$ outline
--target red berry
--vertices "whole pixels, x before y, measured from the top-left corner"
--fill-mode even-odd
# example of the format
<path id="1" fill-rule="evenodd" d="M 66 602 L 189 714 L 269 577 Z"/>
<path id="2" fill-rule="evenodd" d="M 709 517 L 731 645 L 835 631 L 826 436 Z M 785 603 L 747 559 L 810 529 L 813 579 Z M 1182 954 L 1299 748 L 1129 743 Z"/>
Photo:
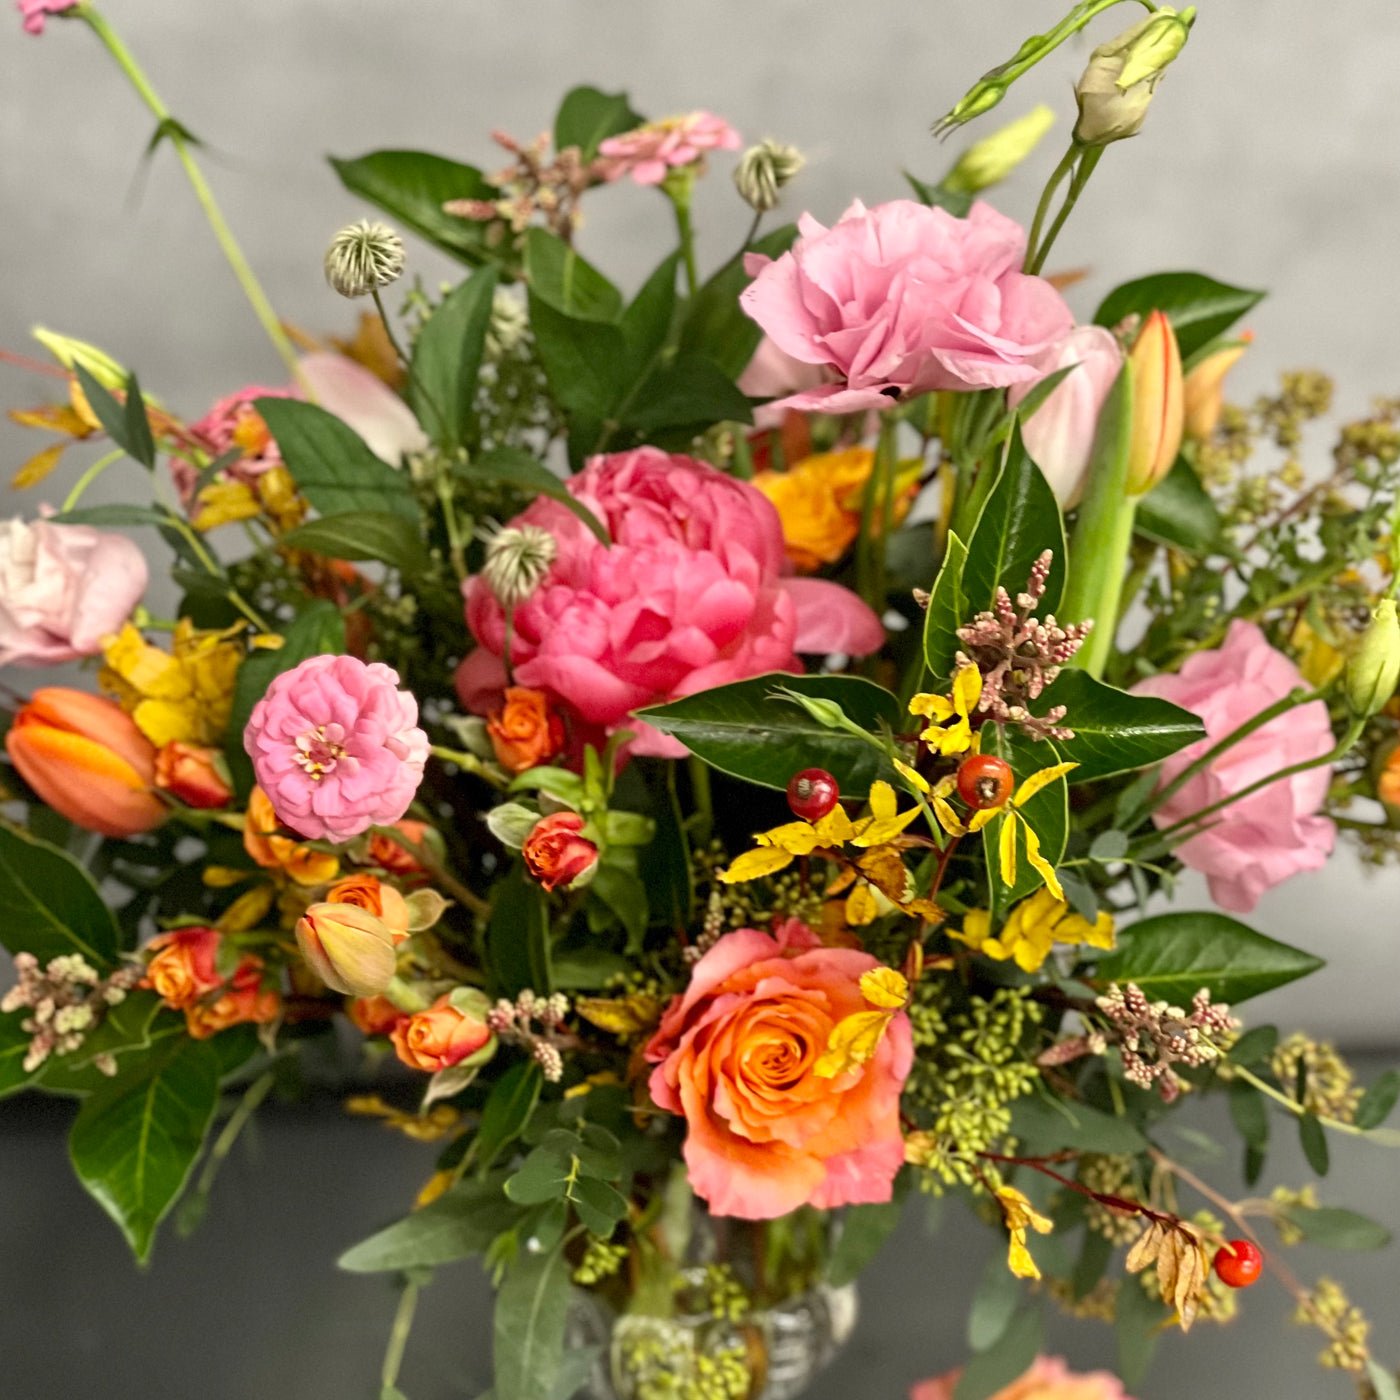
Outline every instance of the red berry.
<path id="1" fill-rule="evenodd" d="M 1015 781 L 1011 767 L 1002 759 L 990 754 L 973 754 L 963 761 L 957 772 L 957 790 L 961 798 L 974 810 L 983 810 L 999 806 L 1008 800 L 1013 792 Z"/>
<path id="2" fill-rule="evenodd" d="M 787 799 L 792 812 L 801 820 L 815 823 L 830 813 L 837 805 L 840 795 L 838 784 L 830 772 L 817 768 L 810 768 L 797 773 L 790 781 L 787 788 Z"/>
<path id="3" fill-rule="evenodd" d="M 1232 1288 L 1244 1288 L 1253 1285 L 1260 1277 L 1263 1266 L 1263 1258 L 1259 1249 L 1251 1242 L 1244 1240 L 1234 1240 L 1219 1249 L 1214 1258 L 1214 1270 L 1223 1283 Z"/>

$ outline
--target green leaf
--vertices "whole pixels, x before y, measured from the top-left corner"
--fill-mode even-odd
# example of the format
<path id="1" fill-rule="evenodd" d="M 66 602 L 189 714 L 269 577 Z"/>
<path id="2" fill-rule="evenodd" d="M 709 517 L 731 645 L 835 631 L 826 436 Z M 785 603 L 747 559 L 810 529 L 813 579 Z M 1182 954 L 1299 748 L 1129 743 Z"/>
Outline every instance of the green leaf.
<path id="1" fill-rule="evenodd" d="M 556 951 L 553 956 L 554 983 L 557 989 L 565 991 L 597 991 L 605 988 L 613 978 L 624 975 L 633 968 L 632 961 L 618 954 L 595 948 Z"/>
<path id="2" fill-rule="evenodd" d="M 632 109 L 626 93 L 607 94 L 591 86 L 580 86 L 573 89 L 565 96 L 555 117 L 554 130 L 554 145 L 558 152 L 572 146 L 578 148 L 581 161 L 586 164 L 594 159 L 603 140 L 642 125 L 645 120 Z"/>
<path id="3" fill-rule="evenodd" d="M 902 1199 L 897 1196 L 888 1202 L 858 1205 L 850 1208 L 843 1216 L 839 1234 L 827 1264 L 827 1281 L 834 1287 L 841 1287 L 855 1280 L 873 1261 L 886 1241 L 897 1227 L 902 1213 Z"/>
<path id="4" fill-rule="evenodd" d="M 1011 1130 L 1025 1155 L 1047 1155 L 1059 1151 L 1089 1152 L 1116 1155 L 1135 1155 L 1147 1150 L 1148 1144 L 1142 1133 L 1128 1118 L 1109 1114 L 1084 1103 L 1036 1095 L 1019 1099 L 1013 1107 Z"/>
<path id="5" fill-rule="evenodd" d="M 442 1196 L 349 1249 L 337 1260 L 340 1269 L 362 1273 L 385 1272 L 440 1265 L 485 1252 L 497 1236 L 516 1225 L 522 1212 L 502 1195 L 503 1174 L 496 1173 L 484 1179 L 466 1179 L 450 1187 Z"/>
<path id="6" fill-rule="evenodd" d="M 1118 1371 L 1125 1385 L 1132 1390 L 1138 1389 L 1147 1374 L 1158 1342 L 1172 1315 L 1172 1311 L 1158 1300 L 1149 1296 L 1135 1276 L 1125 1276 L 1119 1291 L 1115 1322 L 1118 1357 Z"/>
<path id="7" fill-rule="evenodd" d="M 958 218 L 967 218 L 974 201 L 974 196 L 958 191 L 944 189 L 941 184 L 928 184 L 907 171 L 902 174 L 919 201 L 929 207 L 942 208 Z"/>
<path id="8" fill-rule="evenodd" d="M 884 688 L 854 676 L 797 676 L 775 673 L 704 691 L 658 707 L 638 711 L 638 717 L 679 740 L 711 766 L 756 785 L 784 790 L 795 771 L 815 765 L 831 772 L 844 792 L 865 797 L 873 780 L 894 776 L 887 759 L 876 747 L 845 731 L 826 728 L 799 706 L 774 693 L 781 687 L 839 704 L 852 722 L 874 734 L 899 730 L 904 719 L 896 698 Z"/>
<path id="9" fill-rule="evenodd" d="M 1075 1266 L 1071 1281 L 1074 1298 L 1081 1299 L 1087 1297 L 1103 1277 L 1114 1254 L 1114 1242 L 1092 1229 L 1086 1229 L 1080 1255 Z"/>
<path id="10" fill-rule="evenodd" d="M 1179 457 L 1167 476 L 1139 500 L 1134 522 L 1134 530 L 1155 542 L 1182 549 L 1195 556 L 1202 557 L 1213 552 L 1229 552 L 1220 514 L 1196 473 L 1184 457 Z"/>
<path id="11" fill-rule="evenodd" d="M 481 1171 L 489 1169 L 501 1151 L 518 1137 L 527 1123 L 539 1097 L 543 1081 L 542 1071 L 537 1063 L 523 1061 L 512 1065 L 494 1086 L 485 1104 L 475 1142 L 476 1162 Z"/>
<path id="12" fill-rule="evenodd" d="M 627 955 L 641 953 L 649 918 L 646 889 L 638 874 L 605 859 L 599 863 L 589 889 L 590 896 L 597 898 L 621 923 L 627 935 Z"/>
<path id="13" fill-rule="evenodd" d="M 1154 310 L 1162 310 L 1172 322 L 1183 359 L 1225 331 L 1263 299 L 1266 293 L 1223 284 L 1194 271 L 1157 274 L 1125 283 L 1109 293 L 1095 314 L 1094 324 L 1111 327 L 1132 314 L 1146 316 Z"/>
<path id="14" fill-rule="evenodd" d="M 1074 739 L 1053 741 L 1063 760 L 1080 765 L 1066 777 L 1070 784 L 1088 782 L 1153 765 L 1206 736 L 1200 717 L 1162 698 L 1134 695 L 1101 682 L 1083 670 L 1067 667 L 1031 707 L 1034 714 L 1045 715 L 1055 704 L 1067 707 L 1063 724 L 1074 731 Z"/>
<path id="15" fill-rule="evenodd" d="M 69 1145 L 73 1164 L 84 1187 L 118 1224 L 139 1261 L 148 1260 L 156 1228 L 181 1191 L 201 1149 L 219 1097 L 218 1057 L 208 1042 L 173 1037 L 157 1054 L 136 1060 L 129 1068 L 85 1100 L 72 1127 Z"/>
<path id="16" fill-rule="evenodd" d="M 565 1322 L 571 1290 L 570 1271 L 562 1240 L 550 1250 L 531 1251 L 527 1243 L 518 1250 L 497 1296 L 494 1318 L 494 1340 L 495 1400 L 536 1400 L 551 1393 L 562 1360 Z"/>
<path id="17" fill-rule="evenodd" d="M 420 515 L 409 477 L 381 460 L 345 422 L 316 405 L 286 398 L 259 398 L 253 405 L 263 417 L 301 494 L 325 517 L 350 512 L 391 511 L 419 527 Z"/>
<path id="18" fill-rule="evenodd" d="M 424 546 L 420 529 L 402 515 L 384 511 L 353 511 L 314 519 L 280 536 L 278 546 L 316 553 L 332 559 L 351 560 L 378 560 L 405 572 L 413 571 L 421 561 Z"/>
<path id="19" fill-rule="evenodd" d="M 626 1215 L 628 1207 L 626 1198 L 612 1185 L 595 1177 L 583 1177 L 575 1183 L 572 1195 L 573 1205 L 580 1221 L 590 1233 L 602 1239 L 610 1237 L 619 1221 Z"/>
<path id="20" fill-rule="evenodd" d="M 1002 878 L 999 845 L 1003 823 L 1012 817 L 1005 815 L 993 819 L 983 830 L 983 843 L 991 901 L 996 911 L 1005 911 L 1009 906 L 1044 885 L 1044 880 L 1027 859 L 1025 830 L 1021 819 L 1016 822 L 1016 879 L 1010 886 Z M 1047 785 L 1016 810 L 1039 838 L 1041 856 L 1053 867 L 1063 857 L 1069 833 L 1067 777 L 1061 776 Z M 984 739 L 983 751 L 998 755 L 1011 766 L 1018 786 L 1035 773 L 1060 762 L 1057 744 L 1034 740 L 1006 726 L 995 725 L 989 742 Z"/>
<path id="21" fill-rule="evenodd" d="M 1270 1122 L 1263 1095 L 1256 1088 L 1242 1081 L 1231 1082 L 1229 1093 L 1229 1106 L 1232 1120 L 1243 1141 L 1256 1152 L 1262 1153 L 1267 1147 L 1270 1131 Z"/>
<path id="22" fill-rule="evenodd" d="M 606 528 L 588 508 L 568 492 L 565 482 L 527 452 L 517 448 L 502 447 L 491 450 L 467 464 L 460 465 L 454 469 L 463 477 L 505 483 L 535 494 L 543 494 L 568 507 L 603 544 L 611 543 Z"/>
<path id="23" fill-rule="evenodd" d="M 998 586 L 1004 587 L 1012 598 L 1025 589 L 1032 568 L 1045 549 L 1054 553 L 1045 593 L 1036 610 L 1041 617 L 1057 611 L 1065 583 L 1066 545 L 1061 515 L 1053 493 L 1042 472 L 1025 451 L 1018 430 L 1013 432 L 1006 460 L 968 542 L 968 552 L 962 575 L 962 589 L 970 615 L 992 608 Z"/>
<path id="24" fill-rule="evenodd" d="M 1368 1131 L 1381 1126 L 1389 1115 L 1400 1095 L 1400 1074 L 1392 1070 L 1383 1074 L 1366 1090 L 1357 1107 L 1354 1118 L 1355 1126 Z"/>
<path id="25" fill-rule="evenodd" d="M 415 414 L 436 443 L 451 454 L 470 440 L 480 368 L 499 274 L 495 268 L 485 268 L 468 277 L 443 300 L 422 328 L 414 344 L 411 373 L 408 379 L 408 398 Z"/>
<path id="26" fill-rule="evenodd" d="M 539 359 L 555 397 L 573 419 L 601 425 L 628 389 L 624 369 L 627 358 L 626 342 L 619 326 L 613 321 L 568 315 L 531 291 L 529 301 L 531 329 Z M 575 421 L 572 425 L 575 436 L 588 436 Z M 590 448 L 603 429 L 599 428 L 591 435 Z"/>
<path id="27" fill-rule="evenodd" d="M 658 366 L 646 379 L 621 415 L 622 422 L 647 438 L 666 430 L 699 432 L 718 422 L 752 423 L 752 413 L 748 400 L 718 365 L 701 355 L 682 352 L 669 362 Z"/>
<path id="28" fill-rule="evenodd" d="M 1400 1400 L 1400 1385 L 1397 1384 L 1396 1373 L 1384 1367 L 1369 1355 L 1366 1359 L 1366 1369 L 1368 1378 L 1375 1392 L 1376 1400 Z"/>
<path id="29" fill-rule="evenodd" d="M 62 955 L 79 954 L 99 972 L 114 965 L 121 942 L 117 922 L 85 868 L 66 853 L 18 827 L 3 825 L 0 831 L 0 941 L 10 953 L 31 952 L 42 964 Z"/>
<path id="30" fill-rule="evenodd" d="M 446 214 L 442 206 L 449 201 L 462 198 L 493 200 L 500 192 L 487 182 L 478 169 L 427 153 L 402 150 L 383 150 L 352 159 L 329 158 L 344 187 L 380 208 L 441 249 L 469 264 L 476 265 L 492 257 L 485 246 L 486 223 Z"/>
<path id="31" fill-rule="evenodd" d="M 527 878 L 518 860 L 507 875 L 491 888 L 492 911 L 487 925 L 488 965 L 495 979 L 494 993 L 514 999 L 527 986 L 543 997 L 552 991 L 551 954 L 547 897 L 540 886 Z"/>
<path id="32" fill-rule="evenodd" d="M 1327 1175 L 1330 1167 L 1330 1153 L 1324 1130 L 1317 1117 L 1311 1113 L 1305 1113 L 1299 1119 L 1300 1142 L 1305 1158 L 1315 1174 L 1321 1177 Z"/>
<path id="33" fill-rule="evenodd" d="M 1096 985 L 1133 982 L 1150 998 L 1187 1008 L 1198 989 L 1209 988 L 1213 1001 L 1234 1005 L 1315 971 L 1324 965 L 1321 959 L 1255 932 L 1235 919 L 1213 911 L 1181 911 L 1148 918 L 1118 932 L 1118 949 L 1099 960 L 1093 980 Z"/>
<path id="34" fill-rule="evenodd" d="M 104 528 L 143 526 L 161 527 L 168 526 L 171 518 L 170 513 L 164 509 L 123 504 L 110 504 L 90 507 L 82 507 L 56 514 L 50 518 L 54 523 L 71 524 L 84 524 Z"/>
<path id="35" fill-rule="evenodd" d="M 967 1344 L 974 1353 L 984 1352 L 995 1345 L 1005 1334 L 1025 1294 L 1022 1281 L 1009 1270 L 1004 1253 L 997 1249 L 987 1261 L 977 1289 L 972 1299 L 967 1322 Z"/>
<path id="36" fill-rule="evenodd" d="M 155 466 L 155 447 L 143 399 L 134 371 L 128 376 L 124 389 L 126 403 L 121 402 L 95 379 L 79 360 L 74 359 L 72 366 L 86 399 L 102 426 L 122 450 L 149 470 Z"/>
<path id="37" fill-rule="evenodd" d="M 31 1044 L 32 1035 L 21 1027 L 28 1013 L 24 1009 L 13 1013 L 0 1015 L 0 1099 L 31 1085 L 39 1073 L 39 1069 L 27 1070 L 22 1065 Z"/>
<path id="38" fill-rule="evenodd" d="M 933 584 L 925 617 L 923 640 L 926 667 L 934 676 L 944 680 L 952 679 L 956 653 L 961 645 L 956 635 L 956 630 L 970 620 L 970 612 L 962 589 L 962 581 L 969 550 L 956 533 L 950 531 L 942 564 Z"/>
<path id="39" fill-rule="evenodd" d="M 1229 1058 L 1232 1063 L 1246 1067 L 1266 1062 L 1270 1059 L 1278 1043 L 1279 1035 L 1276 1027 L 1266 1025 L 1253 1028 L 1240 1037 L 1229 1050 Z"/>
<path id="40" fill-rule="evenodd" d="M 974 1356 L 958 1380 L 954 1393 L 955 1400 L 986 1400 L 1008 1386 L 1028 1369 L 1041 1349 L 1044 1337 L 1043 1321 L 1039 1310 L 1026 1310 L 1016 1315 L 998 1339 L 987 1349 Z"/>
<path id="41" fill-rule="evenodd" d="M 521 1205 L 536 1205 L 566 1198 L 577 1176 L 577 1149 L 583 1145 L 575 1135 L 563 1130 L 554 1130 L 547 1134 L 544 1141 L 532 1150 L 518 1170 L 505 1181 L 504 1191 L 509 1200 Z"/>
<path id="42" fill-rule="evenodd" d="M 135 372 L 131 371 L 126 384 L 126 401 L 124 406 L 125 442 L 128 452 L 138 461 L 152 471 L 155 467 L 156 449 L 145 404 Z"/>
<path id="43" fill-rule="evenodd" d="M 538 299 L 569 318 L 616 323 L 622 315 L 623 301 L 618 289 L 571 247 L 546 230 L 536 227 L 527 232 L 525 244 L 525 269 L 532 299 Z"/>
<path id="44" fill-rule="evenodd" d="M 35 1077 L 45 1092 L 84 1095 L 104 1088 L 112 1081 L 94 1063 L 99 1055 L 110 1055 L 116 1058 L 120 1074 L 130 1070 L 131 1061 L 122 1057 L 149 1053 L 152 1045 L 185 1033 L 184 1017 L 169 1011 L 162 1016 L 162 1000 L 152 991 L 134 991 L 107 1013 L 99 1027 L 85 1038 L 81 1046 L 69 1055 L 49 1057 Z"/>
<path id="45" fill-rule="evenodd" d="M 1292 1224 L 1311 1242 L 1328 1248 L 1352 1251 L 1366 1251 L 1384 1248 L 1391 1242 L 1392 1234 L 1384 1226 L 1359 1213 L 1344 1208 L 1292 1206 L 1285 1209 L 1284 1213 Z"/>
<path id="46" fill-rule="evenodd" d="M 1101 832 L 1093 841 L 1088 852 L 1089 859 L 1102 863 L 1120 862 L 1129 849 L 1130 841 L 1126 833 L 1115 829 L 1110 829 Z"/>
<path id="47" fill-rule="evenodd" d="M 678 250 L 664 258 L 622 315 L 619 325 L 626 351 L 622 377 L 629 387 L 636 387 L 652 367 L 664 346 L 672 325 L 676 302 L 676 280 L 680 254 Z"/>

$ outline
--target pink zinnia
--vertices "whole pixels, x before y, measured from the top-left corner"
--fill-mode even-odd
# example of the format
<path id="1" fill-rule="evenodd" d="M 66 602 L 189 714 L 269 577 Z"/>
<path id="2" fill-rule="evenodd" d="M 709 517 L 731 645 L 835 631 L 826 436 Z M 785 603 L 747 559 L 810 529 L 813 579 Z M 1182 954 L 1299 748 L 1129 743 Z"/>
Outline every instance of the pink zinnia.
<path id="1" fill-rule="evenodd" d="M 686 115 L 656 121 L 603 141 L 598 148 L 603 159 L 598 167 L 604 179 L 614 181 L 629 173 L 638 185 L 658 185 L 665 179 L 671 168 L 687 166 L 702 160 L 706 152 L 719 149 L 732 150 L 740 146 L 741 136 L 722 119 L 703 110 Z"/>
<path id="2" fill-rule="evenodd" d="M 389 825 L 404 815 L 421 780 L 429 748 L 426 734 L 417 726 L 418 706 L 412 695 L 400 691 L 398 673 L 382 663 L 367 664 L 350 656 L 318 655 L 277 677 L 254 709 L 244 734 L 244 745 L 253 762 L 256 777 L 280 821 L 305 838 L 346 841 L 376 825 Z"/>
<path id="3" fill-rule="evenodd" d="M 21 13 L 24 30 L 33 35 L 40 35 L 44 32 L 46 16 L 60 14 L 75 7 L 79 0 L 17 0 L 16 7 Z"/>

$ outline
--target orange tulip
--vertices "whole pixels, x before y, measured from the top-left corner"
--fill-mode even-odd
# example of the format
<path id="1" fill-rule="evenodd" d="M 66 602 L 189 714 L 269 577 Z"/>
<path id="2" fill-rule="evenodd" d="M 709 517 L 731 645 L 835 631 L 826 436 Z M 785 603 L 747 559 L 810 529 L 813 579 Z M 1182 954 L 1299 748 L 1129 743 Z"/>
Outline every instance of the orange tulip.
<path id="1" fill-rule="evenodd" d="M 1128 474 L 1128 493 L 1135 496 L 1145 493 L 1166 476 L 1180 451 L 1184 427 L 1184 390 L 1180 352 L 1174 329 L 1165 314 L 1156 310 L 1146 319 L 1129 358 L 1132 373 L 1133 407 Z"/>
<path id="2" fill-rule="evenodd" d="M 383 919 L 356 905 L 321 902 L 311 905 L 296 925 L 295 934 L 299 948 L 306 963 L 332 989 L 353 996 L 367 998 L 383 994 L 392 980 L 396 971 L 395 937 Z"/>
<path id="3" fill-rule="evenodd" d="M 6 738 L 7 753 L 23 778 L 48 805 L 81 827 L 111 837 L 127 837 L 159 826 L 169 810 L 153 791 L 156 749 L 116 703 L 73 689 L 48 687 L 37 690 L 29 702 L 21 707 Z"/>
<path id="4" fill-rule="evenodd" d="M 1199 442 L 1209 439 L 1218 425 L 1223 407 L 1223 392 L 1225 376 L 1244 354 L 1252 337 L 1247 332 L 1239 341 L 1222 347 L 1195 364 L 1184 379 L 1184 431 L 1187 438 Z"/>

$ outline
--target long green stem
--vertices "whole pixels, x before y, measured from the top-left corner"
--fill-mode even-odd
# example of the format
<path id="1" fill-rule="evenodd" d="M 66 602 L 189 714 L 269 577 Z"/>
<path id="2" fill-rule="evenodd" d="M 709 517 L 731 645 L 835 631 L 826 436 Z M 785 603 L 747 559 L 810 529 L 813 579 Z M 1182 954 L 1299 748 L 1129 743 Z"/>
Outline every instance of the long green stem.
<path id="1" fill-rule="evenodd" d="M 1028 258 L 1025 269 L 1027 273 L 1038 274 L 1065 223 L 1076 204 L 1103 153 L 1103 147 L 1080 148 L 1081 154 L 1064 201 L 1055 219 L 1040 244 Z"/>
<path id="2" fill-rule="evenodd" d="M 159 124 L 158 134 L 172 144 L 217 241 L 261 325 L 294 376 L 300 377 L 298 356 L 224 217 L 192 153 L 190 138 L 157 94 L 132 55 L 101 14 L 85 3 L 75 11 L 77 17 L 85 20 L 107 49 Z"/>
<path id="3" fill-rule="evenodd" d="M 269 1069 L 250 1085 L 227 1122 L 211 1150 L 197 1187 L 197 1195 L 208 1196 L 219 1170 L 231 1152 L 239 1136 L 275 1083 L 275 1072 Z"/>
<path id="4" fill-rule="evenodd" d="M 699 285 L 694 246 L 694 234 L 690 210 L 692 180 L 682 181 L 678 179 L 668 181 L 664 187 L 671 200 L 675 213 L 683 262 L 685 269 L 688 297 L 694 299 Z"/>
<path id="5" fill-rule="evenodd" d="M 1042 230 L 1056 190 L 1073 168 L 1079 156 L 1079 146 L 1072 144 L 1047 181 L 1037 206 L 1027 241 L 1027 254 L 1024 270 L 1029 272 L 1038 246 Z"/>
<path id="6" fill-rule="evenodd" d="M 75 508 L 87 488 L 111 465 L 126 455 L 124 449 L 118 449 L 101 457 L 86 469 L 70 491 L 62 504 L 61 511 L 65 513 Z"/>
<path id="7" fill-rule="evenodd" d="M 1308 1113 L 1306 1108 L 1241 1066 L 1230 1066 L 1230 1075 L 1246 1082 L 1297 1116 L 1302 1117 Z M 1365 1138 L 1390 1146 L 1400 1145 L 1400 1134 L 1394 1130 L 1374 1129 L 1363 1129 L 1351 1123 L 1318 1115 L 1318 1122 L 1324 1127 L 1338 1132 Z"/>
<path id="8" fill-rule="evenodd" d="M 405 1283 L 396 1312 L 384 1359 L 381 1377 L 381 1383 L 385 1393 L 392 1393 L 396 1385 L 412 1326 L 420 1289 L 417 1283 L 409 1281 Z"/>

